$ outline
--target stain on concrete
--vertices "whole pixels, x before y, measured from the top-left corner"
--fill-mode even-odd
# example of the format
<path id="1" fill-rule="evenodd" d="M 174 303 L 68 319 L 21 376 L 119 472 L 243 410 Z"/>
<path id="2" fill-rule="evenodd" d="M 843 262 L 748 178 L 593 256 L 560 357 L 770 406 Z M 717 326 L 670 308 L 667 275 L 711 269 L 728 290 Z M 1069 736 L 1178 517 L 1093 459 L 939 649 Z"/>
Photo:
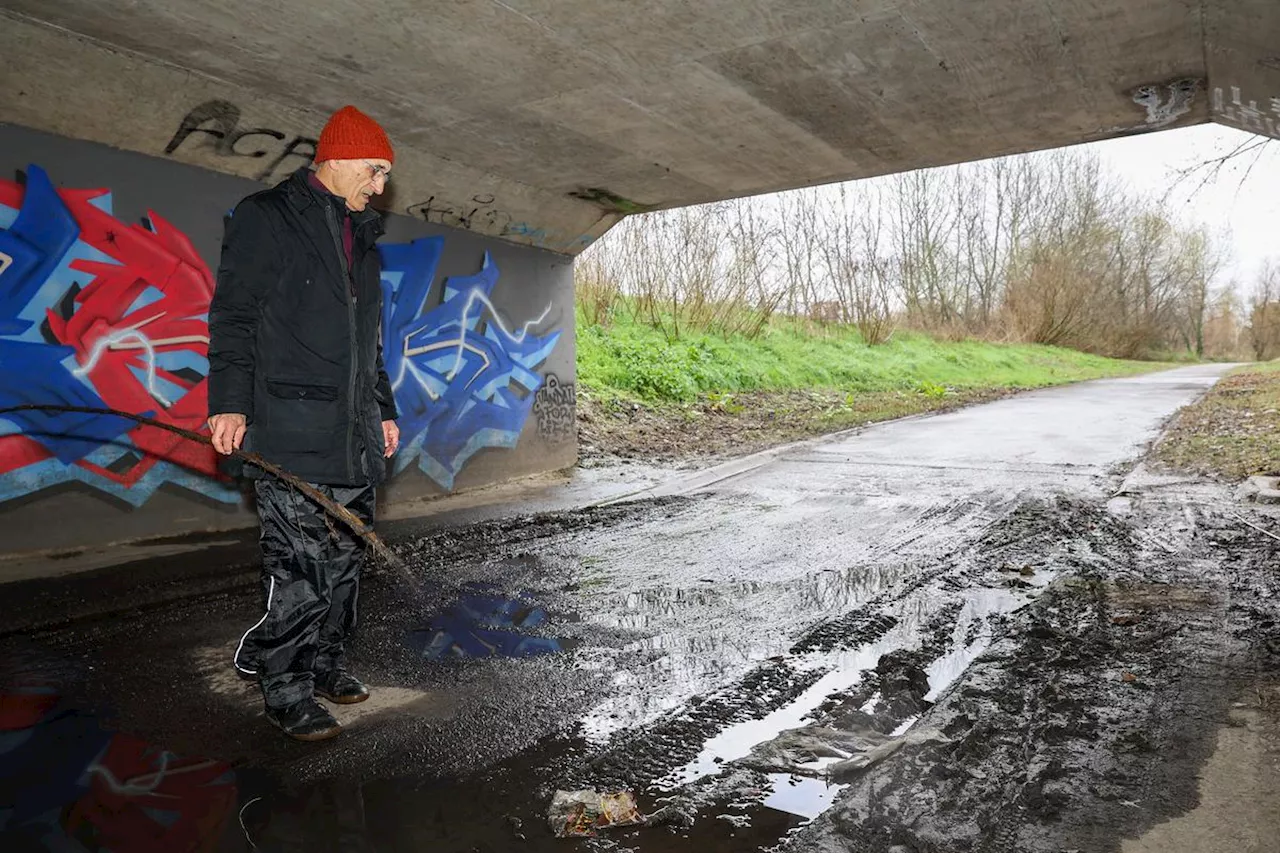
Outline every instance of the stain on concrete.
<path id="1" fill-rule="evenodd" d="M 633 201 L 603 188 L 589 187 L 579 189 L 568 193 L 571 197 L 598 205 L 607 213 L 621 214 L 626 215 L 646 212 L 655 209 L 656 205 L 647 205 Z"/>
<path id="2" fill-rule="evenodd" d="M 1182 77 L 1159 83 L 1142 85 L 1131 91 L 1132 100 L 1146 110 L 1145 124 L 1151 128 L 1167 127 L 1192 111 L 1197 94 L 1205 86 L 1205 79 L 1197 77 Z"/>

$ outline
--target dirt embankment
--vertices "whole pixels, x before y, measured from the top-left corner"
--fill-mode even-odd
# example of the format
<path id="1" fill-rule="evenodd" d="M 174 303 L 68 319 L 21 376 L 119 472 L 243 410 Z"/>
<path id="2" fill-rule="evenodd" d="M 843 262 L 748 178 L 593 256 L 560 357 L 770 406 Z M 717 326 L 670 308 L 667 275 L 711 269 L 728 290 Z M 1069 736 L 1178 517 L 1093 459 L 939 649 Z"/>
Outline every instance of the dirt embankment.
<path id="1" fill-rule="evenodd" d="M 1153 455 L 1155 461 L 1173 469 L 1224 480 L 1237 481 L 1250 475 L 1280 475 L 1280 361 L 1243 368 L 1224 378 L 1200 400 L 1182 410 L 1174 421 Z"/>
<path id="2" fill-rule="evenodd" d="M 993 390 L 928 393 L 905 392 L 846 393 L 820 390 L 760 391 L 727 394 L 683 405 L 646 406 L 638 403 L 601 404 L 584 395 L 578 398 L 580 465 L 591 466 L 622 459 L 642 460 L 649 463 L 702 464 L 759 451 L 785 443 L 901 417 L 931 412 L 940 412 L 1011 396 L 1017 390 Z"/>

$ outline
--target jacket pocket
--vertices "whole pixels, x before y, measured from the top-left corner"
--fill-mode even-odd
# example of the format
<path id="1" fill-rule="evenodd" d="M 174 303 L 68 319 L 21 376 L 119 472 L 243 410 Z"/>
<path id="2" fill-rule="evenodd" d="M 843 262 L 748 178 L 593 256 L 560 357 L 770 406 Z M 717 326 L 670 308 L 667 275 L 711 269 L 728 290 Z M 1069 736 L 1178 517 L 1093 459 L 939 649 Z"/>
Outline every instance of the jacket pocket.
<path id="1" fill-rule="evenodd" d="M 331 402 L 338 400 L 338 388 L 334 385 L 322 385 L 292 380 L 267 378 L 266 383 L 267 392 L 275 397 L 287 400 L 310 400 L 320 402 Z"/>
<path id="2" fill-rule="evenodd" d="M 277 451 L 307 450 L 312 451 L 327 447 L 341 446 L 345 430 L 344 409 L 337 386 L 283 377 L 277 378 L 265 377 L 266 393 L 258 410 L 261 414 L 261 440 L 264 447 Z"/>
<path id="3" fill-rule="evenodd" d="M 279 431 L 273 438 L 275 446 L 273 449 L 278 453 L 284 453 L 294 457 L 299 454 L 332 453 L 342 450 L 344 436 L 331 430 L 292 429 Z"/>

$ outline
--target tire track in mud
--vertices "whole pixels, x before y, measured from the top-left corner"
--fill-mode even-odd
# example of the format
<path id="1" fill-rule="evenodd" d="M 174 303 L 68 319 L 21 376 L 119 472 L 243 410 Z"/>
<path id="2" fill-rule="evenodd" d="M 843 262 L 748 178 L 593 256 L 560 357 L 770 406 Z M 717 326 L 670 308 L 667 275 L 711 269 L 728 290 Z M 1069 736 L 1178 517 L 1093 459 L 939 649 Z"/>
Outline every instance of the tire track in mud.
<path id="1" fill-rule="evenodd" d="M 545 723 L 551 734 L 531 746 L 508 745 L 510 757 L 462 778 L 374 783 L 367 791 L 388 826 L 419 825 L 417 837 L 453 849 L 508 850 L 516 835 L 523 850 L 745 851 L 771 848 L 909 853 L 1061 849 L 1028 845 L 1028 826 L 1052 825 L 1068 812 L 1062 797 L 1089 783 L 1071 756 L 1112 721 L 1103 700 L 1120 688 L 1131 701 L 1124 714 L 1157 718 L 1171 707 L 1145 686 L 1161 677 L 1157 664 L 1188 627 L 1184 618 L 1163 622 L 1151 615 L 1165 606 L 1152 583 L 1147 533 L 1087 502 L 1057 499 L 1011 504 L 964 545 L 931 562 L 913 554 L 893 586 L 874 599 L 802 632 L 783 654 L 651 723 L 617 732 L 601 746 Z M 885 738 L 914 721 L 913 730 L 937 727 L 945 742 L 908 743 L 871 770 L 843 775 L 839 804 L 785 843 L 802 820 L 766 808 L 770 787 L 784 771 L 820 778 L 822 771 L 797 766 L 867 735 Z M 538 826 L 554 789 L 633 788 L 646 808 L 670 803 L 675 821 L 693 820 L 693 825 L 618 831 L 592 842 L 559 842 Z M 671 782 L 673 772 L 690 764 L 705 744 L 735 726 L 764 719 L 804 698 L 801 736 L 782 738 L 682 785 Z M 972 611 L 974 597 L 1028 595 L 1028 577 L 1038 585 L 1039 599 L 1019 610 Z M 492 731 L 489 722 L 447 722 L 431 740 L 474 744 Z M 865 663 L 841 690 L 814 693 L 825 672 L 847 655 Z M 1115 738 L 1130 763 L 1156 749 L 1138 724 Z M 1120 775 L 1109 780 L 1110 807 L 1124 815 L 1135 779 Z M 427 831 L 410 804 L 427 801 L 439 814 Z M 1116 657 L 1131 637 L 1146 637 L 1148 652 Z M 1257 608 L 1239 601 L 1239 620 L 1257 619 Z M 1201 538 L 1222 527 L 1200 521 L 1195 528 Z M 1134 672 L 1142 686 L 1118 680 L 1123 671 Z M 1187 601 L 1175 618 L 1199 606 L 1199 598 Z M 1150 788 L 1177 786 L 1162 776 Z M 956 670 L 936 669 L 953 657 Z M 1196 631 L 1212 630 L 1212 618 Z"/>
<path id="2" fill-rule="evenodd" d="M 609 742 L 581 762 L 554 775 L 558 787 L 598 786 L 647 790 L 655 794 L 667 793 L 704 807 L 734 799 L 733 792 L 713 778 L 701 778 L 683 786 L 670 784 L 671 773 L 689 764 L 716 735 L 743 721 L 761 720 L 799 698 L 832 670 L 822 659 L 836 653 L 875 646 L 901 625 L 893 607 L 927 592 L 926 613 L 916 615 L 920 624 L 908 628 L 905 646 L 887 646 L 867 667 L 853 674 L 853 687 L 818 698 L 803 714 L 817 725 L 857 722 L 886 735 L 931 705 L 923 699 L 930 686 L 926 669 L 960 644 L 968 646 L 1003 618 L 996 612 L 972 621 L 961 638 L 954 637 L 957 617 L 966 605 L 965 593 L 975 586 L 998 589 L 1003 586 L 1000 569 L 1016 554 L 1034 556 L 1037 561 L 1089 561 L 1092 547 L 1073 555 L 1064 552 L 1060 536 L 1067 531 L 1103 530 L 1098 539 L 1117 535 L 1089 505 L 1064 500 L 1010 504 L 968 545 L 939 560 L 913 564 L 901 583 L 864 605 L 813 627 L 795 641 L 785 656 L 769 660 L 731 684 L 648 725 L 617 733 Z M 733 780 L 742 768 L 760 764 L 746 758 L 726 761 L 722 778 Z M 957 511 L 955 505 L 943 509 L 942 516 Z M 927 528 L 930 522 L 922 518 L 916 527 Z"/>
<path id="3" fill-rule="evenodd" d="M 645 725 L 618 731 L 600 746 L 545 722 L 549 734 L 530 746 L 508 745 L 508 755 L 479 772 L 434 783 L 427 779 L 403 780 L 381 797 L 375 794 L 393 783 L 373 783 L 369 797 L 387 803 L 413 802 L 429 796 L 443 816 L 421 838 L 483 850 L 507 850 L 514 832 L 493 819 L 496 808 L 515 826 L 539 821 L 554 790 L 586 787 L 636 789 L 646 807 L 673 802 L 676 815 L 697 819 L 694 825 L 669 832 L 654 826 L 598 840 L 590 849 L 627 849 L 633 841 L 645 850 L 757 850 L 777 842 L 801 820 L 762 808 L 770 780 L 777 776 L 758 755 L 725 761 L 722 769 L 682 785 L 671 782 L 672 773 L 693 761 L 708 741 L 736 725 L 762 720 L 802 699 L 800 711 L 822 726 L 870 726 L 886 734 L 929 707 L 927 668 L 960 645 L 970 645 L 1001 621 L 998 613 L 982 614 L 957 638 L 956 622 L 972 589 L 1009 595 L 1003 568 L 1011 548 L 991 557 L 999 542 L 1029 541 L 1036 548 L 1058 531 L 1036 523 L 1044 511 L 1024 517 L 1010 511 L 1017 503 L 1000 503 L 993 520 L 973 531 L 965 522 L 974 518 L 973 505 L 945 507 L 916 527 L 930 535 L 941 530 L 941 518 L 953 518 L 970 544 L 947 547 L 941 557 L 899 556 L 903 571 L 884 572 L 892 584 L 871 600 L 802 632 L 781 656 L 764 661 L 736 679 Z M 442 722 L 429 738 L 432 760 L 447 775 L 452 753 L 493 733 L 493 720 L 469 717 Z M 849 654 L 866 663 L 849 671 L 848 690 L 812 691 Z M 522 843 L 528 850 L 561 849 L 571 842 L 555 841 L 542 830 L 533 830 Z M 398 739 L 384 730 L 376 751 L 394 756 Z M 422 816 L 406 813 L 385 817 L 390 825 L 421 824 Z M 552 678 L 565 678 L 546 662 L 538 670 Z M 1010 524 L 1020 529 L 1001 538 L 992 531 Z M 900 541 L 905 548 L 921 540 L 910 536 Z M 405 796 L 411 785 L 422 797 Z M 502 711 L 491 707 L 482 716 Z"/>
<path id="4" fill-rule="evenodd" d="M 1197 771 L 1212 751 L 1231 704 L 1261 679 L 1277 680 L 1280 578 L 1273 568 L 1278 549 L 1213 509 L 1182 506 L 1148 507 L 1130 526 L 1099 518 L 1082 543 L 1076 530 L 1069 569 L 1032 605 L 1010 618 L 1005 631 L 916 725 L 937 727 L 946 741 L 908 746 L 850 783 L 838 804 L 787 844 L 787 850 L 887 853 L 1118 851 L 1120 842 L 1193 807 L 1198 800 Z"/>
<path id="5" fill-rule="evenodd" d="M 822 667 L 806 666 L 805 657 L 859 648 L 877 643 L 899 624 L 899 619 L 885 608 L 968 563 L 968 555 L 962 552 L 948 560 L 922 562 L 904 561 L 908 567 L 897 573 L 902 579 L 888 590 L 855 609 L 808 629 L 790 647 L 786 655 L 766 661 L 730 684 L 719 688 L 706 697 L 695 697 L 691 708 L 670 713 L 648 725 L 618 732 L 602 750 L 581 767 L 561 777 L 560 785 L 602 785 L 621 788 L 648 787 L 695 758 L 711 738 L 734 724 L 763 718 L 798 698 L 828 673 Z M 975 500 L 969 499 L 927 508 L 894 536 L 874 549 L 877 556 L 888 556 L 931 537 L 986 507 Z M 942 613 L 959 611 L 959 601 L 942 607 Z M 942 626 L 930 623 L 925 633 L 938 634 Z"/>

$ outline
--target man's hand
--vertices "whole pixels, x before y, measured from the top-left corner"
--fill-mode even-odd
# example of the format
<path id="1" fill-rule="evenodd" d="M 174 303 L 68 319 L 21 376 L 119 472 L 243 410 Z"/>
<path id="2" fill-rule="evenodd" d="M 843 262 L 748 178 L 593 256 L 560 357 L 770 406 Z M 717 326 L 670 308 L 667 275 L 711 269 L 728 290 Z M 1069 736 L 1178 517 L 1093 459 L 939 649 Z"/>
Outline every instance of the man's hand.
<path id="1" fill-rule="evenodd" d="M 209 418 L 208 422 L 212 435 L 212 445 L 217 452 L 224 455 L 229 455 L 235 450 L 240 448 L 247 428 L 247 419 L 244 414 L 236 413 L 216 414 Z"/>
<path id="2" fill-rule="evenodd" d="M 387 420 L 382 422 L 382 426 L 384 437 L 384 456 L 389 459 L 398 449 L 400 434 L 397 424 L 394 420 Z"/>

